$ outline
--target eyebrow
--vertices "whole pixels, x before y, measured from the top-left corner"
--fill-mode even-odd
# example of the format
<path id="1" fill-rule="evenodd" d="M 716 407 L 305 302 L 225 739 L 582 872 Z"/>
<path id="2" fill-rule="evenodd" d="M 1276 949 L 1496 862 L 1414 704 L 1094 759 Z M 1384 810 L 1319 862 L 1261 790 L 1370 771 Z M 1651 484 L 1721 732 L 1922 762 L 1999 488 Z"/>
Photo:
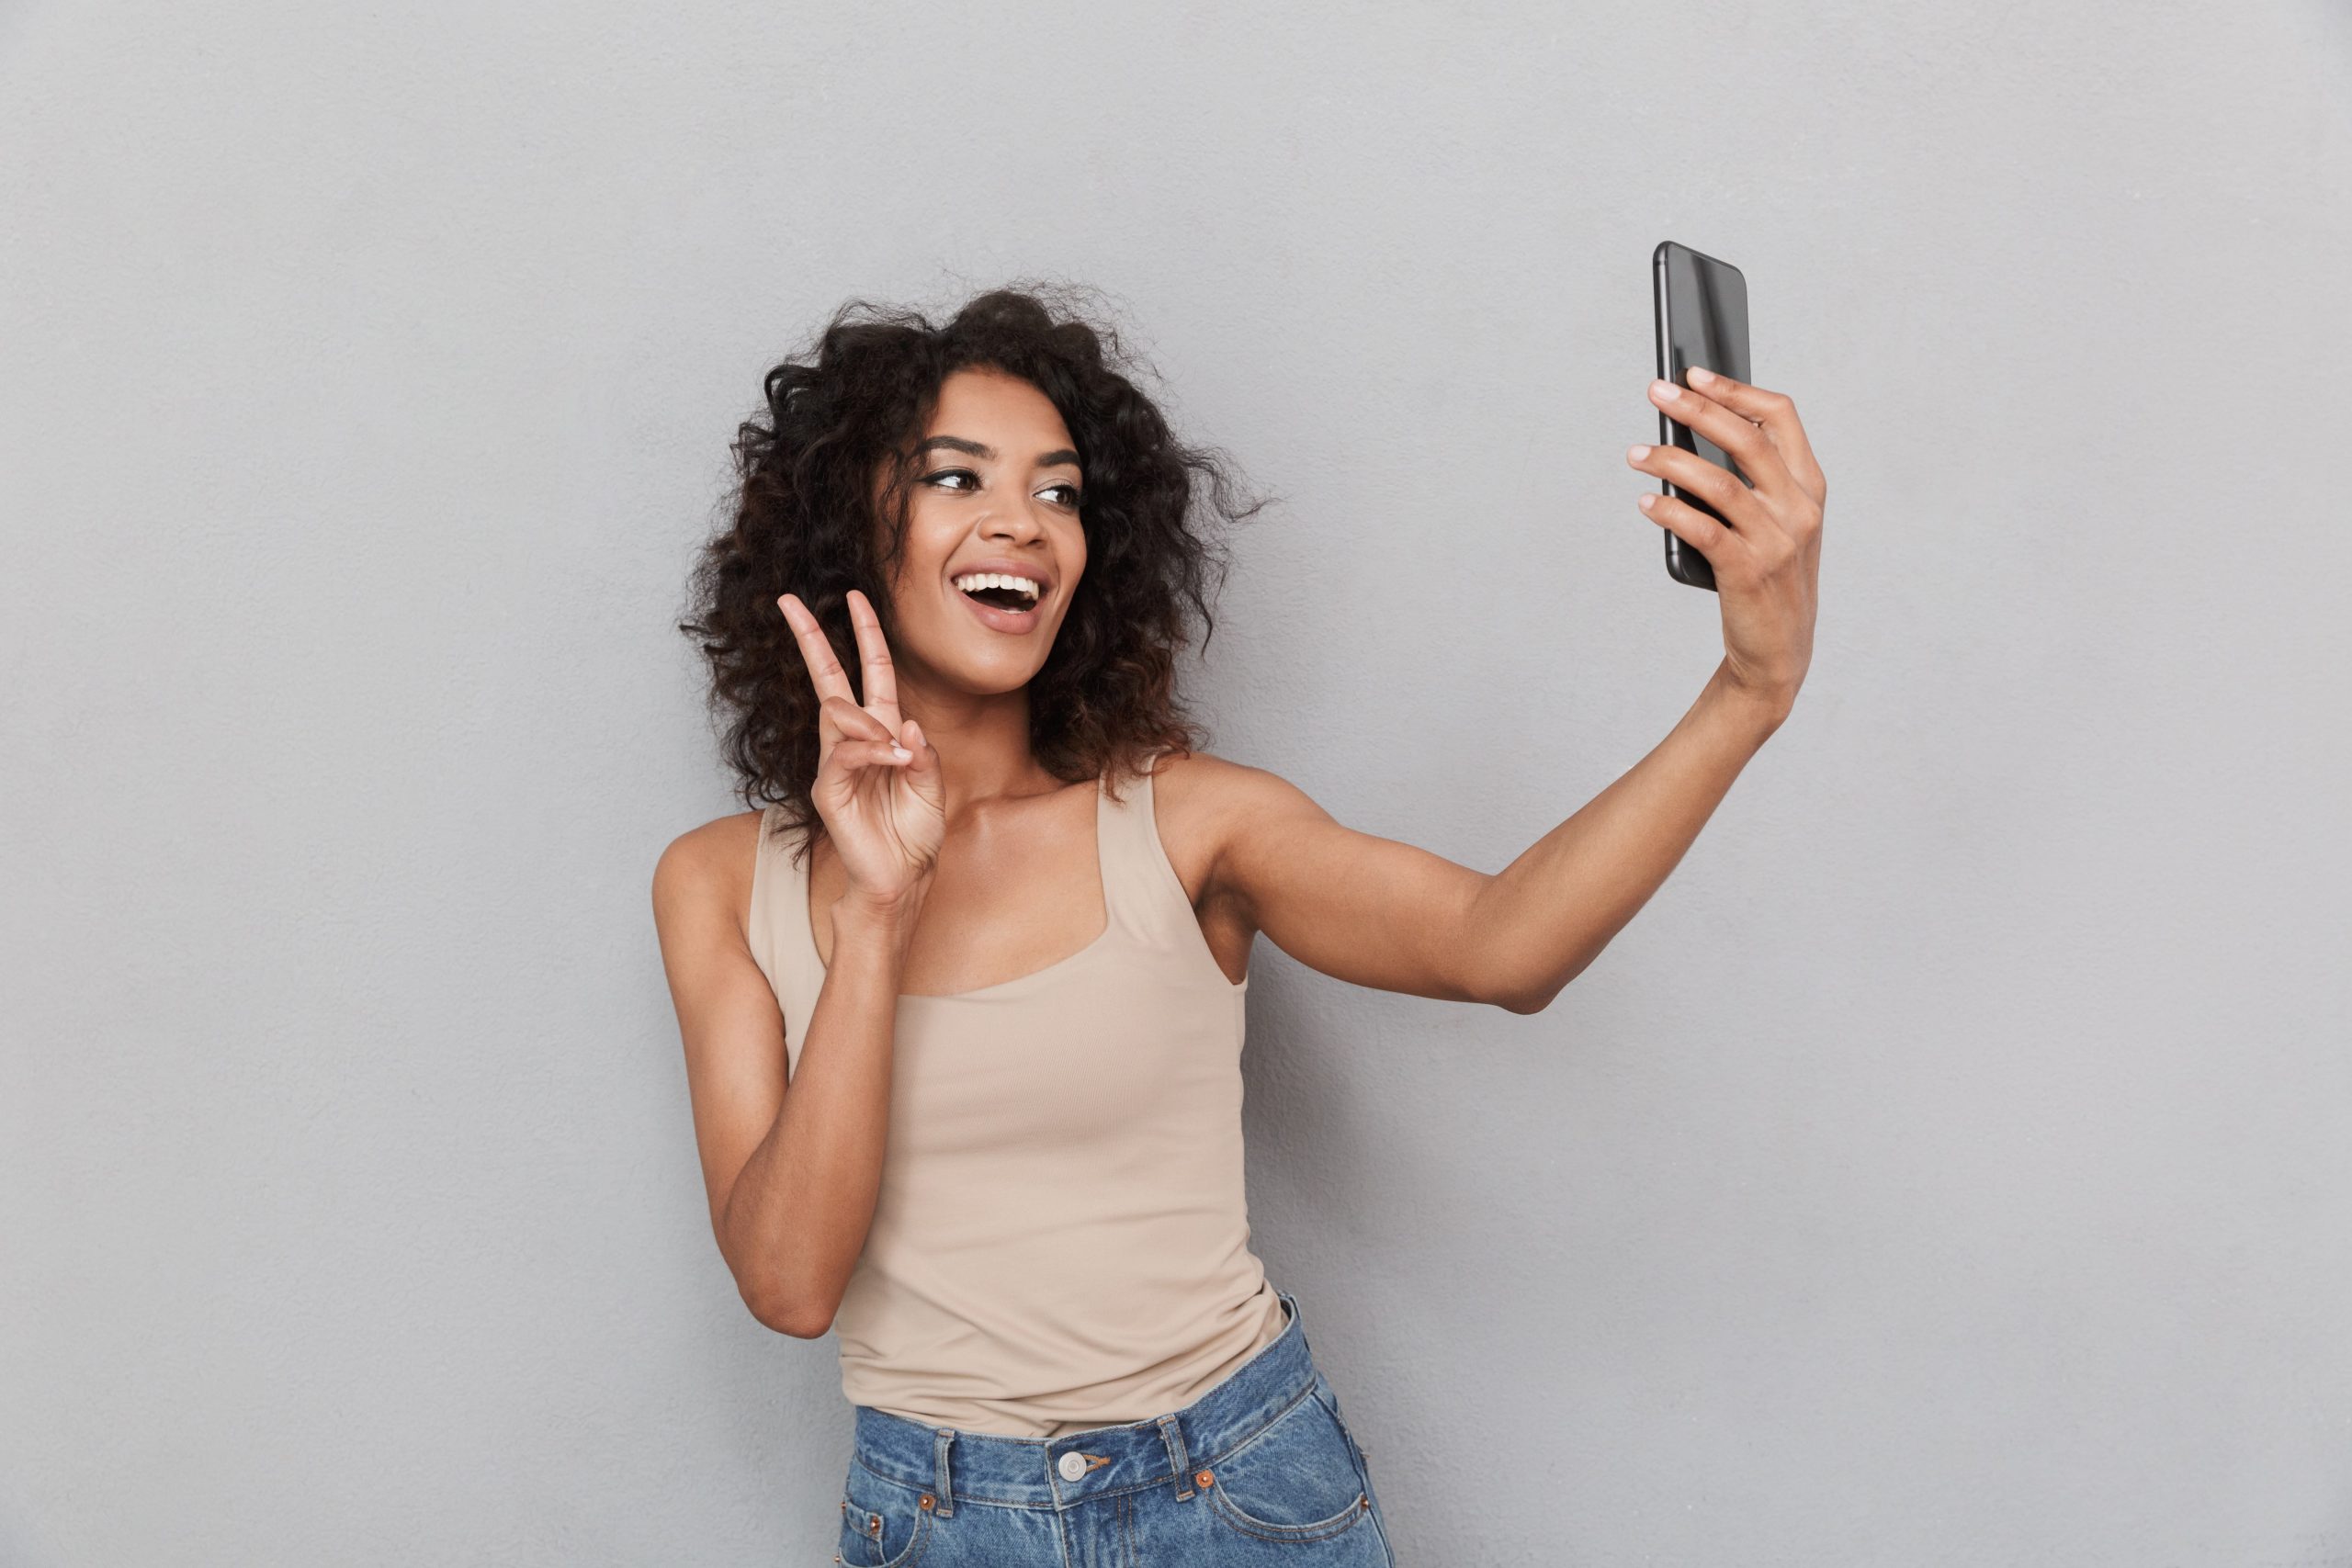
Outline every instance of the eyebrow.
<path id="1" fill-rule="evenodd" d="M 995 461 L 999 455 L 992 447 L 959 437 L 943 434 L 929 437 L 919 443 L 915 449 L 917 456 L 935 448 L 946 448 L 974 456 L 985 461 Z M 1035 465 L 1041 468 L 1065 465 L 1080 467 L 1079 454 L 1068 447 L 1042 454 Z"/>

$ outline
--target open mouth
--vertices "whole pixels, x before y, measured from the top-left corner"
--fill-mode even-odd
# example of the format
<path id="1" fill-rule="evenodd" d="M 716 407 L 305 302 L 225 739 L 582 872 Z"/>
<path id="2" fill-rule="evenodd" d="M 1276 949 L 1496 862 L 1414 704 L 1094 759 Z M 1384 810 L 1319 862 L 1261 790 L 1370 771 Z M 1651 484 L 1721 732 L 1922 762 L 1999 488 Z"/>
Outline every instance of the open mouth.
<path id="1" fill-rule="evenodd" d="M 953 585 L 976 603 L 998 611 L 1016 614 L 1034 610 L 1040 603 L 1042 584 L 1035 580 L 1005 573 L 982 572 L 964 575 L 953 580 Z"/>
<path id="2" fill-rule="evenodd" d="M 1009 611 L 1023 611 L 1034 607 L 1036 602 L 1035 595 L 1017 589 L 991 586 L 965 591 L 968 596 L 990 606 Z"/>

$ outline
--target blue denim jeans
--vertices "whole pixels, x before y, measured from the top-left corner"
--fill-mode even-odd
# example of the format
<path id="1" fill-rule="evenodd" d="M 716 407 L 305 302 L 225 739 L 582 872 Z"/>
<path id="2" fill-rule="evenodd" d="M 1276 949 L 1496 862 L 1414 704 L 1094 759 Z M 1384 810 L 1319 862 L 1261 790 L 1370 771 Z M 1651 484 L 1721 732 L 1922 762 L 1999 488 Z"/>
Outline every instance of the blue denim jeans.
<path id="1" fill-rule="evenodd" d="M 846 1568 L 1058 1568 L 1083 1563 L 1091 1568 L 1244 1568 L 1286 1564 L 1335 1568 L 1395 1568 L 1363 1452 L 1341 1417 L 1337 1395 L 1312 1360 L 1295 1298 L 1278 1291 L 1289 1316 L 1280 1335 L 1192 1404 L 1156 1417 L 1047 1438 L 1023 1438 L 928 1426 L 865 1405 L 854 1406 L 854 1443 L 842 1501 L 839 1562 Z"/>

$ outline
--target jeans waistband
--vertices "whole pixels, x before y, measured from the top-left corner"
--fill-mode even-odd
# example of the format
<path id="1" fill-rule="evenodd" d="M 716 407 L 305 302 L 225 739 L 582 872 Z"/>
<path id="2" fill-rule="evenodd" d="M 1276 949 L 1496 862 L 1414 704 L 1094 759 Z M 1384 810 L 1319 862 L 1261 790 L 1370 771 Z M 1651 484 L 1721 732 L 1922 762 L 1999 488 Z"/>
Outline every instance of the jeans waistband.
<path id="1" fill-rule="evenodd" d="M 933 1427 L 866 1405 L 854 1406 L 854 1461 L 882 1477 L 932 1493 L 940 1517 L 949 1517 L 957 1500 L 1031 1507 L 1063 1507 L 1100 1495 L 1155 1484 L 1172 1483 L 1181 1498 L 1193 1495 L 1194 1472 L 1213 1465 L 1314 1390 L 1317 1376 L 1295 1297 L 1276 1290 L 1290 1316 L 1278 1336 L 1197 1400 L 1177 1411 L 1133 1422 L 1082 1430 L 1054 1438 L 1028 1438 Z"/>

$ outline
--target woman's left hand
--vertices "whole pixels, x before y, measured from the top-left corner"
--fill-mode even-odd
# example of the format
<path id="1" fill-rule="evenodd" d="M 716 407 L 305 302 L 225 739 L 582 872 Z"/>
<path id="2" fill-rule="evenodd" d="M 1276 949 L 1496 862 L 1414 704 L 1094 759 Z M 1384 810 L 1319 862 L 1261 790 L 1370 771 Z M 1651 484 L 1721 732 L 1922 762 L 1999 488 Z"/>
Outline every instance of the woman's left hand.
<path id="1" fill-rule="evenodd" d="M 1648 393 L 1655 406 L 1728 453 L 1750 482 L 1695 453 L 1665 445 L 1629 448 L 1629 464 L 1705 500 L 1728 520 L 1728 527 L 1678 497 L 1645 493 L 1638 502 L 1650 520 L 1667 528 L 1708 560 L 1720 596 L 1726 653 L 1720 674 L 1733 688 L 1786 712 L 1809 668 L 1816 612 L 1819 542 L 1826 485 L 1791 398 L 1693 367 L 1688 389 L 1666 380 L 1652 380 Z"/>

